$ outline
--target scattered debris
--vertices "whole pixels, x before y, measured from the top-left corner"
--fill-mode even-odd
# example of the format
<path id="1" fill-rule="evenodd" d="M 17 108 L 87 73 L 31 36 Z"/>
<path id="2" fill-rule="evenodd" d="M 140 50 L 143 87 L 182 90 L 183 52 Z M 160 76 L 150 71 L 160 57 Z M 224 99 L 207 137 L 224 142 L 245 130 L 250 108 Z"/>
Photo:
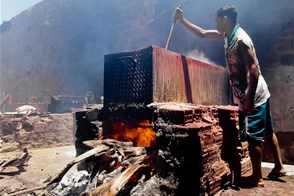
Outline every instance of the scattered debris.
<path id="1" fill-rule="evenodd" d="M 28 115 L 34 113 L 38 112 L 37 111 L 37 110 L 34 106 L 28 105 L 25 105 L 21 106 L 17 108 L 16 109 L 17 113 L 19 114 L 23 114 Z"/>
<path id="2" fill-rule="evenodd" d="M 15 155 L 7 160 L 0 160 L 0 173 L 3 174 L 10 171 L 5 171 L 9 168 L 15 168 L 17 169 L 13 171 L 16 172 L 25 170 L 23 168 L 30 158 L 31 156 L 29 154 L 27 149 L 25 148 L 24 148 L 22 153 L 18 154 Z"/>
<path id="3" fill-rule="evenodd" d="M 87 171 L 83 170 L 76 173 L 71 174 L 67 176 L 64 176 L 57 186 L 51 191 L 50 190 L 50 195 L 54 196 L 58 196 L 62 195 L 64 196 L 68 195 L 69 196 L 74 195 L 78 195 L 85 190 L 87 186 L 90 179 L 90 175 Z"/>
<path id="4" fill-rule="evenodd" d="M 42 194 L 53 195 L 72 195 L 76 194 L 87 195 L 141 195 L 147 193 L 161 195 L 186 195 L 190 193 L 213 195 L 233 183 L 232 175 L 241 175 L 242 170 L 248 170 L 252 168 L 247 163 L 250 159 L 246 160 L 243 168 L 242 162 L 246 156 L 248 146 L 240 144 L 238 136 L 236 107 L 202 106 L 198 105 L 169 103 L 150 106 L 153 112 L 153 120 L 143 124 L 131 120 L 123 119 L 119 120 L 114 118 L 107 123 L 117 125 L 114 130 L 106 130 L 110 133 L 121 132 L 120 140 L 110 139 L 114 135 L 108 134 L 109 138 L 82 141 L 89 150 L 75 158 L 61 170 L 46 180 L 43 185 L 26 191 L 44 189 Z M 134 132 L 127 132 L 126 128 L 135 129 L 137 125 L 144 139 L 148 139 L 146 135 L 151 129 L 156 137 L 154 142 L 146 142 L 153 145 L 139 146 L 136 137 L 129 136 Z M 79 171 L 75 174 L 67 175 L 68 171 L 75 165 L 85 161 L 87 166 L 86 170 Z M 86 122 L 91 123 L 90 129 L 93 123 L 91 119 Z M 223 141 L 230 141 L 225 146 Z M 86 113 L 81 116 L 82 120 Z"/>
<path id="5" fill-rule="evenodd" d="M 150 162 L 150 157 L 148 158 L 146 149 L 142 147 L 134 147 L 132 142 L 123 142 L 110 139 L 103 140 L 95 140 L 87 141 L 84 143 L 93 149 L 77 157 L 62 170 L 45 181 L 49 193 L 55 195 L 71 195 L 74 193 L 80 193 L 83 191 L 82 195 L 102 195 L 106 194 L 111 195 L 115 195 L 122 190 L 128 182 L 136 178 L 136 173 L 141 169 L 141 174 L 147 171 L 150 172 L 152 169 L 145 163 Z M 74 165 L 85 160 L 91 161 L 92 169 L 89 175 L 87 171 L 80 171 L 73 176 L 66 176 L 67 171 Z M 77 187 L 79 183 L 82 186 Z"/>

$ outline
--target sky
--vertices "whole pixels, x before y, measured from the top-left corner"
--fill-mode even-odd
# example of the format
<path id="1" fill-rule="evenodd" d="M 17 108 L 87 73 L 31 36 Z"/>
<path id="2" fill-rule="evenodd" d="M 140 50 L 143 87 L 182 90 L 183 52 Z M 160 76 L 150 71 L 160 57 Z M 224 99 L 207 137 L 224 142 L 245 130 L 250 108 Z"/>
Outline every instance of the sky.
<path id="1" fill-rule="evenodd" d="M 3 22 L 4 21 L 8 21 L 13 17 L 19 14 L 30 7 L 43 0 L 0 0 L 0 7 L 1 5 L 0 16 L 1 16 L 0 23 L 1 25 Z"/>

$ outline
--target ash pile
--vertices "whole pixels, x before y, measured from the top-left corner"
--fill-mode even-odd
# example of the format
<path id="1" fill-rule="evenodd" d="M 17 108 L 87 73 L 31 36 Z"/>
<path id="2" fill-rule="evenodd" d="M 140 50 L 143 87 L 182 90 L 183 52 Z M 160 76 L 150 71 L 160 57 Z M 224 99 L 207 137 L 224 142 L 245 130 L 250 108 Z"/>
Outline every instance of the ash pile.
<path id="1" fill-rule="evenodd" d="M 139 120 L 134 118 L 124 119 L 115 118 L 120 112 L 112 116 L 102 123 L 103 131 L 93 130 L 100 139 L 82 141 L 86 153 L 80 154 L 77 158 L 67 165 L 65 169 L 48 179 L 46 192 L 52 195 L 191 195 L 214 195 L 227 187 L 238 183 L 240 178 L 251 170 L 250 160 L 246 143 L 240 141 L 239 137 L 237 108 L 232 106 L 206 106 L 181 103 L 156 103 L 147 105 L 151 116 L 151 120 Z M 99 111 L 95 110 L 85 113 L 84 119 L 88 120 L 89 124 L 98 124 L 93 116 L 99 117 Z M 67 171 L 75 164 L 83 164 L 85 169 L 74 174 L 66 175 Z M 83 128 L 77 126 L 77 131 Z M 80 148 L 77 152 L 82 152 Z"/>

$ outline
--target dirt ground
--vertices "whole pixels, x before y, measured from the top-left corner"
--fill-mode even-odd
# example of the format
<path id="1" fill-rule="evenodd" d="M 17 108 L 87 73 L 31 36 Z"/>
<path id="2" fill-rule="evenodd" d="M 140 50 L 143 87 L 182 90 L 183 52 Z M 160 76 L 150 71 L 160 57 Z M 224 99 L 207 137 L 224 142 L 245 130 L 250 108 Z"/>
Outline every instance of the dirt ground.
<path id="1" fill-rule="evenodd" d="M 219 192 L 218 195 L 225 196 L 230 196 L 234 195 L 247 196 L 249 195 L 254 196 L 290 196 L 294 195 L 294 166 L 288 166 L 286 169 L 289 174 L 288 176 L 284 176 L 279 178 L 275 180 L 271 180 L 266 177 L 271 170 L 274 164 L 270 164 L 270 166 L 266 165 L 266 166 L 267 167 L 263 166 L 263 175 L 265 182 L 265 186 L 263 187 L 249 188 L 244 188 L 237 190 L 231 188 Z"/>
<path id="2" fill-rule="evenodd" d="M 26 167 L 24 167 L 24 171 L 19 172 L 11 171 L 6 171 L 6 173 L 0 175 L 0 195 L 5 195 L 5 193 L 13 193 L 22 190 L 38 187 L 44 184 L 43 183 L 49 176 L 59 172 L 66 166 L 66 164 L 73 160 L 75 156 L 75 150 L 74 146 L 64 146 L 66 147 L 46 148 L 33 150 L 29 150 L 31 157 Z M 272 181 L 265 178 L 265 183 L 266 183 L 264 188 L 256 188 L 235 190 L 231 188 L 219 192 L 218 195 L 226 196 L 239 195 L 254 195 L 258 196 L 277 195 L 283 196 L 294 195 L 294 166 L 290 166 L 286 168 L 290 175 L 280 178 L 276 181 Z M 11 152 L 7 153 L 1 153 L 0 158 L 3 159 L 13 155 L 16 152 Z M 263 175 L 266 176 L 271 170 L 270 166 L 263 166 Z M 68 173 L 76 172 L 76 167 L 73 167 Z"/>
<path id="3" fill-rule="evenodd" d="M 71 161 L 75 158 L 75 146 L 63 146 L 65 147 L 48 148 L 29 150 L 29 153 L 31 156 L 26 166 L 24 167 L 25 171 L 17 172 L 11 171 L 7 171 L 4 175 L 0 173 L 0 178 L 1 182 L 0 187 L 0 195 L 3 195 L 5 193 L 11 193 L 16 192 L 22 190 L 33 188 L 41 186 L 46 179 L 52 175 L 60 171 Z M 9 152 L 5 153 L 0 154 L 1 159 L 12 156 L 16 152 Z M 69 172 L 75 172 L 77 168 L 73 167 Z"/>

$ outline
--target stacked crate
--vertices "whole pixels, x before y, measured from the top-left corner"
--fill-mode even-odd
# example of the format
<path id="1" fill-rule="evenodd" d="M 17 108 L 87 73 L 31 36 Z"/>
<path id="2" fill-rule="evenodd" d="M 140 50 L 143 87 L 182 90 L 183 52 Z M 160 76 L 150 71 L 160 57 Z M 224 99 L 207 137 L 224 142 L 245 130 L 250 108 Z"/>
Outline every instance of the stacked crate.
<path id="1" fill-rule="evenodd" d="M 217 109 L 218 109 L 219 123 L 223 131 L 222 159 L 228 163 L 233 174 L 233 183 L 237 185 L 240 183 L 241 176 L 243 176 L 252 171 L 251 160 L 249 156 L 248 143 L 247 141 L 240 141 L 240 133 L 238 121 L 238 111 L 236 107 L 230 106 L 218 106 Z"/>
<path id="2" fill-rule="evenodd" d="M 159 133 L 157 139 L 157 146 L 160 152 L 163 152 L 165 160 L 168 160 L 168 166 L 164 166 L 165 169 L 172 165 L 171 171 L 172 170 L 176 171 L 175 174 L 179 179 L 180 183 L 179 190 L 179 194 L 185 194 L 189 192 L 204 193 L 211 195 L 213 195 L 226 186 L 231 182 L 231 173 L 228 164 L 221 158 L 223 135 L 222 129 L 219 125 L 218 109 L 213 106 L 203 106 L 178 103 L 166 103 L 157 106 L 156 110 L 158 114 L 154 122 L 156 129 Z M 165 156 L 169 154 L 169 158 Z M 195 187 L 198 187 L 196 191 Z"/>
<path id="3" fill-rule="evenodd" d="M 241 144 L 241 146 L 237 147 L 239 149 L 241 158 L 241 176 L 247 176 L 248 174 L 248 173 L 252 172 L 252 167 L 251 160 L 249 155 L 248 142 L 246 141 L 240 142 Z"/>

